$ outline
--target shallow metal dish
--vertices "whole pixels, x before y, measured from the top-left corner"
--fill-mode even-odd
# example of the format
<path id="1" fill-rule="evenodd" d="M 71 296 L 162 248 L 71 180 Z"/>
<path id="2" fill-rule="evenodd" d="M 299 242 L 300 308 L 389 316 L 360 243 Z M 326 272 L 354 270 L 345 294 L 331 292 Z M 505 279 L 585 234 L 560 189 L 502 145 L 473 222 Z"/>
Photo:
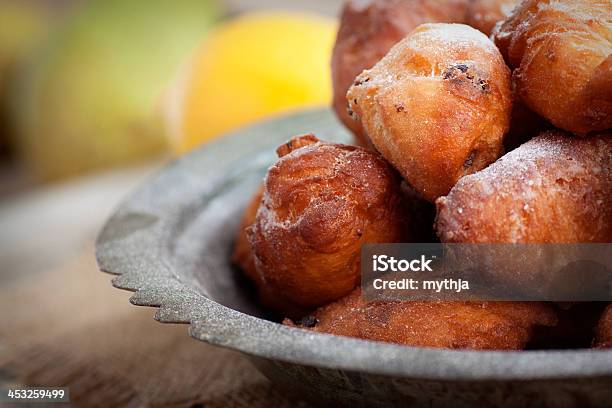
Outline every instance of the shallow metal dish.
<path id="1" fill-rule="evenodd" d="M 351 139 L 327 109 L 299 113 L 244 129 L 186 155 L 165 168 L 126 199 L 107 223 L 97 240 L 97 259 L 101 270 L 118 275 L 113 280 L 113 286 L 135 292 L 131 299 L 132 304 L 159 307 L 154 318 L 162 322 L 190 324 L 189 334 L 198 340 L 240 351 L 250 356 L 264 374 L 290 393 L 334 405 L 371 406 L 562 406 L 610 406 L 612 402 L 612 351 L 598 350 L 501 352 L 458 351 L 407 347 L 315 333 L 284 326 L 269 320 L 253 299 L 252 291 L 229 262 L 235 232 L 243 209 L 267 168 L 275 159 L 275 148 L 293 135 L 310 132 L 327 141 L 347 142 Z"/>

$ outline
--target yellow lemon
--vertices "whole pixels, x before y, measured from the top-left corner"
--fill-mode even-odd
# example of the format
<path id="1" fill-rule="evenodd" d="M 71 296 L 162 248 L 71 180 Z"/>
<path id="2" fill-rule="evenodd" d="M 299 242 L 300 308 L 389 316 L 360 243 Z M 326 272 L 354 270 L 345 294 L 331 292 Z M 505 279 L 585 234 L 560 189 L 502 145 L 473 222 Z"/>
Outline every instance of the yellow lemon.
<path id="1" fill-rule="evenodd" d="M 329 63 L 336 31 L 336 21 L 324 17 L 307 14 L 285 13 L 256 13 L 244 15 L 223 24 L 213 30 L 179 74 L 170 89 L 164 114 L 169 135 L 178 152 L 183 152 L 226 131 L 268 115 L 297 108 L 326 105 L 330 104 L 332 89 L 329 68 Z"/>

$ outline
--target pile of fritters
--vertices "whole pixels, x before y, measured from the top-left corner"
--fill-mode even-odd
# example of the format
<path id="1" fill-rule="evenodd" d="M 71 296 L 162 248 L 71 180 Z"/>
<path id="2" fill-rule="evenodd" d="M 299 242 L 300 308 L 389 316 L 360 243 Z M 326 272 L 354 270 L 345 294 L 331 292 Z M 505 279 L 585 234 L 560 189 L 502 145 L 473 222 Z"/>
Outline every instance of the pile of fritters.
<path id="1" fill-rule="evenodd" d="M 345 3 L 333 56 L 334 108 L 340 120 L 355 134 L 356 146 L 327 143 L 312 135 L 297 136 L 278 148 L 278 158 L 245 212 L 237 238 L 234 261 L 257 288 L 262 303 L 287 318 L 283 323 L 314 331 L 415 346 L 452 348 L 512 350 L 528 347 L 612 347 L 612 305 L 530 302 L 476 302 L 366 301 L 360 296 L 360 249 L 364 243 L 425 242 L 486 243 L 612 243 L 612 29 L 612 1 L 561 0 L 444 0 L 352 0 Z"/>

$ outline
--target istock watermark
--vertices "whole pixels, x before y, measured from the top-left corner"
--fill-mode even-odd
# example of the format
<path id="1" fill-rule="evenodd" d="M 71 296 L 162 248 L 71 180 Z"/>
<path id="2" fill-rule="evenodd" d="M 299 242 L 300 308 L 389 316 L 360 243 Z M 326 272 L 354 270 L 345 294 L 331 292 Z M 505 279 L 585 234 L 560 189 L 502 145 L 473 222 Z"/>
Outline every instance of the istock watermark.
<path id="1" fill-rule="evenodd" d="M 362 292 L 368 300 L 491 300 L 536 301 L 612 301 L 612 244 L 596 244 L 369 244 L 362 247 L 361 260 Z"/>
<path id="2" fill-rule="evenodd" d="M 389 271 L 396 272 L 402 272 L 411 271 L 415 272 L 422 271 L 429 271 L 433 272 L 430 265 L 434 258 L 427 259 L 426 255 L 421 255 L 420 259 L 411 259 L 413 260 L 399 259 L 399 260 L 392 256 L 382 255 L 373 255 L 372 258 L 373 271 L 378 272 L 385 272 Z"/>

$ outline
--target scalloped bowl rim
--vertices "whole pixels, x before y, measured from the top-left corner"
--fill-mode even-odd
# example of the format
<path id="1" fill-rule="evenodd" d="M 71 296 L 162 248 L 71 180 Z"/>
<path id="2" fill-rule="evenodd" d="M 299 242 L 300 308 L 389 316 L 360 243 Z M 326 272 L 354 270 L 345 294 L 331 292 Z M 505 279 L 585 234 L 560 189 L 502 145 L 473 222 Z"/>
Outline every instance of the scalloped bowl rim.
<path id="1" fill-rule="evenodd" d="M 132 251 L 123 248 L 122 240 L 114 240 L 112 236 L 117 226 L 113 215 L 104 227 L 96 243 L 96 257 L 100 270 L 117 275 L 112 282 L 115 287 L 135 292 L 129 301 L 134 305 L 157 307 L 156 320 L 165 323 L 186 323 L 190 325 L 189 334 L 196 339 L 215 345 L 263 358 L 321 368 L 338 369 L 381 375 L 434 380 L 460 381 L 489 380 L 529 380 L 583 378 L 599 376 L 612 376 L 612 350 L 590 349 L 515 351 L 481 351 L 441 349 L 413 347 L 331 335 L 285 326 L 231 309 L 204 296 L 178 280 L 171 270 L 160 274 L 159 260 L 153 255 L 142 257 L 135 268 Z M 190 162 L 225 151 L 229 145 L 236 144 L 250 132 L 273 132 L 278 122 L 300 119 L 304 123 L 316 122 L 335 123 L 335 118 L 327 108 L 294 113 L 282 118 L 271 119 L 237 131 L 199 148 L 172 162 L 147 181 L 144 185 L 152 185 L 165 173 L 171 171 L 180 173 Z M 146 230 L 139 226 L 140 246 L 148 246 L 163 238 L 152 229 Z M 116 210 L 115 214 L 121 213 L 140 194 L 138 189 L 125 199 Z M 145 274 L 149 267 L 159 272 L 149 280 Z M 140 248 L 146 254 L 146 248 Z"/>

